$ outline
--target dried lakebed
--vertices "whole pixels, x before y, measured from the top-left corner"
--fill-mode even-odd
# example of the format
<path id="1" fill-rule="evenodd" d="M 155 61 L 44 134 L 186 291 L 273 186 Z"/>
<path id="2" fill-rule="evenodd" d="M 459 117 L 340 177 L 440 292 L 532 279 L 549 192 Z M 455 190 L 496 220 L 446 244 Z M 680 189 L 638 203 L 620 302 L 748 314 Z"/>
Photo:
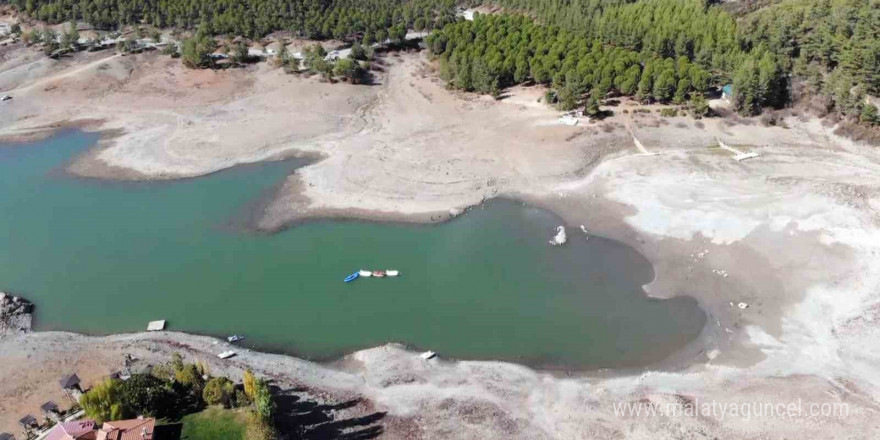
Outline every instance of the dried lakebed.
<path id="1" fill-rule="evenodd" d="M 655 299 L 646 297 L 641 286 L 654 278 L 651 265 L 643 256 L 623 244 L 569 228 L 565 246 L 548 244 L 561 220 L 549 212 L 508 201 L 493 201 L 441 226 L 330 221 L 307 223 L 273 235 L 248 233 L 241 227 L 248 212 L 300 163 L 285 161 L 239 167 L 201 178 L 170 182 L 110 182 L 73 178 L 60 171 L 68 161 L 95 144 L 97 136 L 72 130 L 33 144 L 0 147 L 0 265 L 0 287 L 27 297 L 37 305 L 36 330 L 69 330 L 92 334 L 141 331 L 149 320 L 167 319 L 171 329 L 211 335 L 246 334 L 246 346 L 292 353 L 314 359 L 330 359 L 352 350 L 394 341 L 460 358 L 509 360 L 540 367 L 582 369 L 637 366 L 659 361 L 697 338 L 707 319 L 693 298 Z M 342 282 L 344 276 L 358 269 L 400 269 L 400 277 Z"/>

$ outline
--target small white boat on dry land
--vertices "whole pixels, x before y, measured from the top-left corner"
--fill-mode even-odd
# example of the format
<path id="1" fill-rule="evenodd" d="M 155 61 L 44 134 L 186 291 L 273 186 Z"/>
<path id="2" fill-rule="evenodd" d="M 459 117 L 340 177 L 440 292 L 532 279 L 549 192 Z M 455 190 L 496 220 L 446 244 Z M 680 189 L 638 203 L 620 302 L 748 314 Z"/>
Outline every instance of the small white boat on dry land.
<path id="1" fill-rule="evenodd" d="M 423 353 L 420 356 L 422 359 L 427 360 L 431 359 L 437 356 L 437 355 L 435 352 L 431 351 L 427 351 Z"/>
<path id="2" fill-rule="evenodd" d="M 12 96 L 7 95 L 3 95 L 1 99 L 0 97 L 0 101 L 7 101 L 12 99 Z"/>
<path id="3" fill-rule="evenodd" d="M 361 270 L 358 272 L 360 277 L 370 277 L 372 276 L 372 272 L 367 270 Z"/>
<path id="4" fill-rule="evenodd" d="M 399 275 L 399 271 L 397 270 L 386 270 L 386 272 L 385 272 L 388 277 L 395 277 Z"/>
<path id="5" fill-rule="evenodd" d="M 236 352 L 231 350 L 227 351 L 225 351 L 217 355 L 219 358 L 223 359 L 227 359 L 232 357 L 236 355 Z"/>

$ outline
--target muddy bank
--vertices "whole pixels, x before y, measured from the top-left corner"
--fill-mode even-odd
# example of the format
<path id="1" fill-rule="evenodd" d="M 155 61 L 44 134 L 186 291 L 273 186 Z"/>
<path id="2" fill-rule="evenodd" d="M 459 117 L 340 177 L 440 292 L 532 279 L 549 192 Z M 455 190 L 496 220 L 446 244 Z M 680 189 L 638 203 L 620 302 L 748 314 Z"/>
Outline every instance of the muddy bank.
<path id="1" fill-rule="evenodd" d="M 11 294 L 6 292 L 0 291 L 0 338 L 29 332 L 32 328 L 32 324 L 33 320 L 32 315 L 34 307 L 32 303 L 23 298 Z"/>
<path id="2" fill-rule="evenodd" d="M 335 420 L 357 419 L 379 412 L 385 415 L 374 422 L 382 428 L 382 438 L 462 438 L 511 439 L 632 438 L 678 439 L 684 437 L 737 439 L 761 436 L 796 436 L 806 433 L 824 438 L 868 438 L 875 429 L 876 403 L 856 390 L 839 388 L 838 384 L 812 376 L 749 378 L 742 370 L 704 366 L 682 373 L 645 373 L 637 376 L 560 378 L 511 364 L 492 362 L 456 362 L 438 358 L 426 361 L 394 344 L 354 353 L 328 367 L 284 356 L 238 350 L 239 355 L 226 361 L 218 359 L 215 354 L 233 347 L 212 338 L 168 332 L 88 337 L 68 333 L 50 332 L 21 335 L 0 341 L 0 348 L 5 360 L 0 369 L 4 381 L 1 389 L 3 428 L 14 425 L 15 414 L 35 408 L 48 396 L 63 402 L 54 377 L 75 370 L 87 387 L 122 366 L 125 353 L 137 358 L 134 370 L 167 361 L 174 352 L 182 353 L 187 361 L 204 360 L 213 372 L 239 380 L 244 368 L 271 379 L 283 390 L 293 390 L 299 400 L 339 406 L 332 414 Z M 826 417 L 801 414 L 755 417 L 670 414 L 638 416 L 621 412 L 622 405 L 653 405 L 658 408 L 684 402 L 715 402 L 727 404 L 753 402 L 789 403 L 799 401 L 806 412 L 811 404 L 848 404 L 850 412 L 846 417 Z M 32 361 L 43 368 L 21 368 Z M 7 400 L 12 393 L 19 393 L 19 400 Z M 12 391 L 7 387 L 10 383 L 20 384 Z"/>

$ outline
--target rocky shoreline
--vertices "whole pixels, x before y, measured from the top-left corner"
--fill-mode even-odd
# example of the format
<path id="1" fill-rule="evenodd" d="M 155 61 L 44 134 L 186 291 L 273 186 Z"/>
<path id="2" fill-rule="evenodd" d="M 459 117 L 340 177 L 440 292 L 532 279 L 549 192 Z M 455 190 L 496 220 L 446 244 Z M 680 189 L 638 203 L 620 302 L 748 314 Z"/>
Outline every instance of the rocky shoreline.
<path id="1" fill-rule="evenodd" d="M 6 292 L 0 291 L 0 338 L 5 336 L 30 332 L 32 327 L 34 305 L 26 299 L 12 295 Z"/>

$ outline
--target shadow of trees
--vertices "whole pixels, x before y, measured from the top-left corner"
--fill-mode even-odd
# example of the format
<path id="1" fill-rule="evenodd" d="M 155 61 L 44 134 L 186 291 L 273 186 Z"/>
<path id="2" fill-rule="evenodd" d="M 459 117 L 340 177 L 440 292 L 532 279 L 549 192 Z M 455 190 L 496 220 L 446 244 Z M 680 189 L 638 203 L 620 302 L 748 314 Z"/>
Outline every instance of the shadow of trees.
<path id="1" fill-rule="evenodd" d="M 275 389 L 273 393 L 277 407 L 275 419 L 276 428 L 283 433 L 288 434 L 290 438 L 313 440 L 363 440 L 376 438 L 384 432 L 383 426 L 379 423 L 385 416 L 386 412 L 376 412 L 366 415 L 346 418 L 340 416 L 339 412 L 356 407 L 361 401 L 356 399 L 334 404 L 323 404 L 303 398 L 295 394 L 296 390 L 285 390 Z"/>
<path id="2" fill-rule="evenodd" d="M 154 430 L 153 439 L 156 440 L 180 440 L 182 433 L 182 423 L 176 423 L 172 424 L 155 426 Z"/>

